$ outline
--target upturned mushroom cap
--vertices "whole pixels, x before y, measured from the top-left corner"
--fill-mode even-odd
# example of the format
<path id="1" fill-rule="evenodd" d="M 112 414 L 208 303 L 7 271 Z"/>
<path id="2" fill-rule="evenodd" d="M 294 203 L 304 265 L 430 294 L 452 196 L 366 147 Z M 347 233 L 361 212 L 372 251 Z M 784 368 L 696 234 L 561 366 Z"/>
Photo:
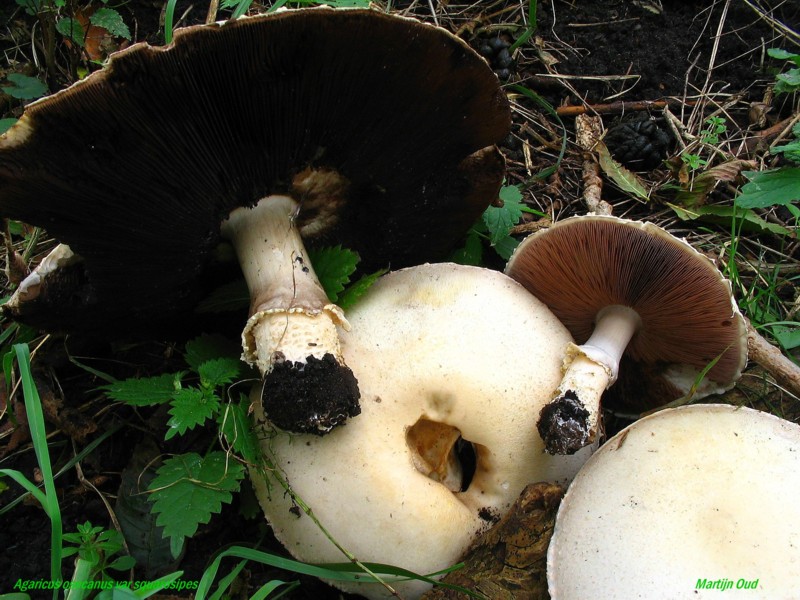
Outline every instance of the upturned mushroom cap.
<path id="1" fill-rule="evenodd" d="M 562 501 L 548 555 L 548 582 L 552 600 L 618 599 L 643 598 L 654 600 L 682 598 L 715 598 L 731 596 L 775 600 L 797 598 L 800 581 L 800 504 L 795 500 L 800 486 L 800 426 L 766 413 L 727 405 L 697 405 L 662 411 L 634 423 L 604 444 L 579 472 Z"/>
<path id="2" fill-rule="evenodd" d="M 504 514 L 529 482 L 568 481 L 590 453 L 590 449 L 571 457 L 545 455 L 541 438 L 531 433 L 539 412 L 560 379 L 561 355 L 571 336 L 549 311 L 515 282 L 496 271 L 440 263 L 410 268 L 384 276 L 348 314 L 353 328 L 342 336 L 342 350 L 362 389 L 362 416 L 323 438 L 266 432 L 262 448 L 336 541 L 362 560 L 400 566 L 425 575 L 456 563 L 474 539 Z M 299 559 L 314 562 L 341 562 L 343 557 L 306 514 L 301 514 L 281 487 L 273 482 L 269 492 L 261 475 L 252 472 L 259 498 L 278 539 Z M 467 466 L 460 472 L 454 449 L 459 438 L 473 446 L 476 462 L 473 474 Z M 385 588 L 371 582 L 346 589 L 371 598 L 390 597 Z M 429 586 L 418 582 L 393 583 L 404 599 L 416 598 Z"/>
<path id="3" fill-rule="evenodd" d="M 115 55 L 106 68 L 68 89 L 31 105 L 19 122 L 0 140 L 0 215 L 42 226 L 81 257 L 90 289 L 53 313 L 65 316 L 60 329 L 116 331 L 189 313 L 209 279 L 215 250 L 224 236 L 234 248 L 251 294 L 251 311 L 242 335 L 244 359 L 260 369 L 269 416 L 289 430 L 324 434 L 360 412 L 357 380 L 341 358 L 338 333 L 348 324 L 341 310 L 329 301 L 309 262 L 305 242 L 342 243 L 361 254 L 363 268 L 395 267 L 442 258 L 499 192 L 504 162 L 495 146 L 511 126 L 508 102 L 488 64 L 462 41 L 440 28 L 370 10 L 307 9 L 183 29 L 167 49 L 138 44 Z M 36 325 L 36 311 L 12 302 L 10 314 Z"/>
<path id="4" fill-rule="evenodd" d="M 571 423 L 577 431 L 586 429 L 582 421 L 591 418 L 589 404 L 598 404 L 599 394 L 617 379 L 618 372 L 624 377 L 636 370 L 660 381 L 658 386 L 639 385 L 634 394 L 638 409 L 659 407 L 694 390 L 695 399 L 732 388 L 747 360 L 746 326 L 732 296 L 730 285 L 707 257 L 652 223 L 631 221 L 608 216 L 588 216 L 565 219 L 523 241 L 510 259 L 505 272 L 545 303 L 571 332 L 578 345 L 570 348 L 567 357 L 568 368 L 586 363 L 586 379 L 595 378 L 582 391 L 575 375 L 575 393 L 565 388 L 558 403 L 576 415 Z M 594 435 L 593 424 L 583 433 L 589 440 Z M 590 363 L 600 366 L 605 373 L 593 371 Z M 620 355 L 627 359 L 620 368 Z M 578 414 L 585 404 L 589 411 Z"/>
<path id="5" fill-rule="evenodd" d="M 64 91 L 31 104 L 17 124 L 0 139 L 0 215 L 42 227 L 82 257 L 92 292 L 59 323 L 61 329 L 105 328 L 109 324 L 138 323 L 192 309 L 220 239 L 220 224 L 236 207 L 252 207 L 261 199 L 276 193 L 290 194 L 301 204 L 295 222 L 305 239 L 343 243 L 361 254 L 365 268 L 408 265 L 442 257 L 496 196 L 503 174 L 503 159 L 492 145 L 504 137 L 511 123 L 507 100 L 489 66 L 461 40 L 439 28 L 372 10 L 303 9 L 178 30 L 170 47 L 160 48 L 138 43 L 114 55 L 107 67 Z"/>

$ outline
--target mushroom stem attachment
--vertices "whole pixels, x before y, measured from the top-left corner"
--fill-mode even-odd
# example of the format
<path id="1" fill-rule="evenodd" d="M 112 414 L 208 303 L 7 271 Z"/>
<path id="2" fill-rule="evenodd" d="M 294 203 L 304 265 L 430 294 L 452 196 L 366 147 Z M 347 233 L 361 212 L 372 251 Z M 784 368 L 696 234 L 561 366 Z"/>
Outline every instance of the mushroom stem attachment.
<path id="1" fill-rule="evenodd" d="M 537 428 L 545 444 L 546 451 L 551 454 L 572 454 L 595 441 L 601 398 L 604 391 L 616 381 L 620 360 L 629 342 L 642 323 L 639 315 L 631 308 L 619 305 L 612 305 L 603 308 L 597 315 L 595 327 L 588 341 L 582 345 L 569 344 L 564 361 L 564 375 L 553 400 L 542 408 Z"/>
<path id="2" fill-rule="evenodd" d="M 323 435 L 350 417 L 359 414 L 357 382 L 342 357 L 337 327 L 350 329 L 342 310 L 329 301 L 314 271 L 293 220 L 299 206 L 291 197 L 274 195 L 263 199 L 253 208 L 236 208 L 222 226 L 222 233 L 233 243 L 250 292 L 251 299 L 250 316 L 242 334 L 243 360 L 257 367 L 264 378 L 263 400 L 266 414 L 275 425 L 285 430 Z"/>

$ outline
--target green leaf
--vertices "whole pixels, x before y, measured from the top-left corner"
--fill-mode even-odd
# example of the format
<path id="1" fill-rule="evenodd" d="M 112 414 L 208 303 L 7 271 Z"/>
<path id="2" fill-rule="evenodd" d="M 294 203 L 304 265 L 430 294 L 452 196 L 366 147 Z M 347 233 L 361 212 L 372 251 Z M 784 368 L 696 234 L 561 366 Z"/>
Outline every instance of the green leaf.
<path id="1" fill-rule="evenodd" d="M 12 73 L 7 76 L 7 81 L 13 85 L 2 87 L 6 94 L 15 98 L 24 100 L 40 98 L 47 93 L 47 87 L 41 80 L 18 73 Z"/>
<path id="2" fill-rule="evenodd" d="M 508 236 L 498 242 L 494 247 L 500 257 L 507 261 L 511 256 L 518 245 L 519 245 L 520 241 L 512 237 Z"/>
<path id="3" fill-rule="evenodd" d="M 71 17 L 67 17 L 58 20 L 56 24 L 56 29 L 61 35 L 82 47 L 84 46 L 86 34 L 83 27 L 79 21 Z"/>
<path id="4" fill-rule="evenodd" d="M 771 57 L 781 60 L 790 60 L 800 67 L 800 54 L 792 53 L 780 48 L 771 48 L 767 50 L 767 54 Z"/>
<path id="5" fill-rule="evenodd" d="M 184 357 L 188 365 L 197 373 L 204 362 L 222 358 L 227 359 L 235 359 L 238 364 L 241 353 L 241 348 L 238 342 L 232 340 L 224 336 L 215 334 L 205 334 L 193 339 L 186 343 Z"/>
<path id="6" fill-rule="evenodd" d="M 195 534 L 199 525 L 208 523 L 212 515 L 220 512 L 223 503 L 230 503 L 233 493 L 239 489 L 240 482 L 244 475 L 244 467 L 239 463 L 230 459 L 223 451 L 209 453 L 205 458 L 195 453 L 179 455 L 169 459 L 158 469 L 158 474 L 148 487 L 152 492 L 150 499 L 153 504 L 153 512 L 157 513 L 157 525 L 164 527 L 164 534 L 171 539 L 173 554 L 182 546 L 184 538 Z"/>
<path id="7" fill-rule="evenodd" d="M 233 402 L 226 404 L 218 418 L 221 430 L 232 449 L 250 464 L 257 465 L 261 460 L 261 453 L 257 437 L 248 414 L 249 406 L 249 398 L 242 394 L 237 404 Z"/>
<path id="8" fill-rule="evenodd" d="M 344 310 L 353 306 L 369 289 L 378 279 L 388 271 L 388 269 L 382 269 L 373 273 L 364 275 L 357 281 L 353 284 L 347 287 L 340 295 L 338 299 L 338 305 Z"/>
<path id="9" fill-rule="evenodd" d="M 735 200 L 735 205 L 741 208 L 766 208 L 778 205 L 787 205 L 800 199 L 800 167 L 785 167 L 780 169 L 757 172 L 749 171 L 743 174 L 751 180 L 741 188 L 741 193 Z"/>
<path id="10" fill-rule="evenodd" d="M 201 380 L 202 387 L 214 388 L 231 383 L 239 377 L 243 369 L 242 363 L 238 358 L 219 358 L 206 361 L 201 364 L 198 369 Z"/>
<path id="11" fill-rule="evenodd" d="M 103 7 L 97 9 L 90 17 L 90 23 L 95 26 L 105 28 L 112 36 L 121 37 L 131 41 L 131 36 L 129 28 L 124 22 L 122 17 L 119 12 L 112 8 Z"/>
<path id="12" fill-rule="evenodd" d="M 133 378 L 102 386 L 99 388 L 114 400 L 134 406 L 149 406 L 169 401 L 180 388 L 181 382 L 185 372 L 168 373 L 157 376 L 145 378 Z"/>
<path id="13" fill-rule="evenodd" d="M 336 302 L 339 295 L 350 281 L 350 276 L 356 271 L 356 266 L 360 259 L 359 255 L 354 251 L 342 248 L 340 244 L 333 247 L 322 248 L 309 251 L 309 258 L 321 284 L 331 302 Z"/>
<path id="14" fill-rule="evenodd" d="M 800 69 L 795 68 L 776 76 L 777 81 L 774 90 L 776 94 L 791 93 L 800 88 Z"/>
<path id="15" fill-rule="evenodd" d="M 599 164 L 604 173 L 622 190 L 645 202 L 649 202 L 649 196 L 646 188 L 639 178 L 632 172 L 614 160 L 609 151 L 603 142 L 597 142 L 595 149 L 598 153 Z"/>
<path id="16" fill-rule="evenodd" d="M 703 206 L 689 209 L 668 203 L 679 218 L 686 221 L 696 220 L 723 226 L 729 230 L 734 220 L 741 226 L 742 231 L 762 233 L 767 232 L 779 235 L 791 235 L 791 231 L 777 224 L 767 222 L 752 211 L 730 206 Z"/>
<path id="17" fill-rule="evenodd" d="M 482 264 L 483 254 L 483 248 L 480 234 L 473 228 L 468 233 L 466 238 L 464 247 L 457 250 L 451 255 L 452 262 L 464 265 L 478 266 Z"/>
<path id="18" fill-rule="evenodd" d="M 522 214 L 522 195 L 519 189 L 515 186 L 504 186 L 500 191 L 500 197 L 503 202 L 503 206 L 499 207 L 489 206 L 483 214 L 483 221 L 489 232 L 490 244 L 493 246 L 508 236 L 512 227 L 517 224 Z"/>
<path id="19" fill-rule="evenodd" d="M 220 400 L 216 395 L 204 392 L 196 388 L 184 388 L 174 394 L 169 413 L 171 417 L 167 423 L 169 427 L 165 436 L 166 441 L 178 434 L 184 434 L 187 429 L 192 429 L 196 426 L 202 424 L 219 410 Z"/>
<path id="20" fill-rule="evenodd" d="M 121 556 L 117 558 L 109 564 L 108 563 L 107 567 L 115 570 L 124 571 L 128 570 L 132 568 L 136 565 L 136 560 L 131 556 Z"/>
<path id="21" fill-rule="evenodd" d="M 0 120 L 0 134 L 2 134 L 9 130 L 19 119 L 13 118 L 5 118 Z"/>

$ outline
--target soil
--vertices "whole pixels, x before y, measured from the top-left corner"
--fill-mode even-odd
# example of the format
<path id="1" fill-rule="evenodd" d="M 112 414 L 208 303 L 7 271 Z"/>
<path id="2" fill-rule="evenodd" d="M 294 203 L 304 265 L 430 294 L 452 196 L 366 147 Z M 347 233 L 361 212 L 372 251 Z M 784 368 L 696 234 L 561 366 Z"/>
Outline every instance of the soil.
<path id="1" fill-rule="evenodd" d="M 527 88 L 557 107 L 675 99 L 678 111 L 688 112 L 701 100 L 715 106 L 728 102 L 725 115 L 747 130 L 750 105 L 762 101 L 781 64 L 765 56 L 767 47 L 791 47 L 791 42 L 743 2 L 685 2 L 678 0 L 611 1 L 599 2 L 539 1 L 538 28 L 531 42 L 512 55 L 507 48 L 522 31 L 519 3 L 502 1 L 458 5 L 452 2 L 437 3 L 437 22 L 459 34 L 489 59 L 506 83 Z M 66 405 L 97 423 L 97 432 L 75 440 L 59 432 L 52 440 L 51 455 L 59 468 L 73 452 L 106 429 L 123 422 L 122 428 L 82 462 L 84 483 L 71 468 L 57 480 L 66 531 L 74 531 L 79 522 L 109 525 L 109 514 L 100 494 L 113 506 L 125 471 L 142 440 L 165 430 L 167 415 L 154 409 L 113 412 L 95 387 L 104 383 L 76 364 L 83 359 L 70 360 L 61 341 L 50 339 L 37 363 L 51 378 L 53 393 Z M 580 203 L 580 153 L 570 146 L 559 177 L 537 178 L 533 175 L 553 165 L 559 152 L 560 123 L 542 106 L 509 87 L 516 94 L 513 131 L 501 147 L 508 160 L 508 181 L 524 188 L 529 205 L 548 214 L 566 215 L 586 210 Z M 0 537 L 0 592 L 10 592 L 18 579 L 49 579 L 49 522 L 35 502 L 28 501 L 4 514 Z M 181 561 L 168 567 L 182 569 L 185 581 L 198 580 L 213 553 L 229 544 L 254 545 L 260 540 L 264 550 L 282 551 L 260 519 L 248 508 L 245 494 L 237 498 L 189 541 Z M 161 373 L 174 366 L 179 339 L 157 342 L 128 339 L 125 343 L 69 342 L 70 356 L 92 356 L 91 367 L 121 377 Z M 6 8 L 0 10 L 9 31 L 0 41 L 10 62 L 2 70 L 32 71 L 26 51 L 34 18 Z M 162 0 L 132 0 L 119 7 L 136 40 L 163 43 Z M 13 468 L 33 477 L 36 461 L 23 440 L 18 448 L 12 448 L 13 435 L 0 438 L 0 468 Z M 178 442 L 166 443 L 156 434 L 160 453 L 177 452 L 206 447 L 215 432 L 199 429 Z M 76 64 L 68 48 L 58 46 L 59 67 L 47 75 L 51 90 L 69 82 Z M 341 595 L 315 580 L 306 579 L 290 598 L 337 598 Z M 290 576 L 250 563 L 242 584 L 251 592 L 270 578 Z M 771 16 L 783 24 L 800 24 L 800 2 L 775 2 Z M 184 25 L 204 20 L 207 3 L 179 1 L 176 10 Z M 395 10 L 433 22 L 428 2 L 394 2 Z M 764 127 L 786 117 L 792 105 L 776 102 Z M 18 116 L 22 105 L 5 96 L 0 105 L 6 116 Z M 6 505 L 21 492 L 19 487 L 14 484 L 0 495 L 0 504 Z M 636 205 L 625 208 L 638 216 L 648 216 L 661 207 Z M 56 412 L 47 421 L 66 431 Z M 572 121 L 566 116 L 562 121 L 572 137 Z M 623 118 L 623 111 L 617 111 L 607 123 Z M 236 331 L 222 330 L 228 337 L 236 337 Z M 33 599 L 51 595 L 33 592 Z M 614 428 L 626 424 L 613 420 Z"/>

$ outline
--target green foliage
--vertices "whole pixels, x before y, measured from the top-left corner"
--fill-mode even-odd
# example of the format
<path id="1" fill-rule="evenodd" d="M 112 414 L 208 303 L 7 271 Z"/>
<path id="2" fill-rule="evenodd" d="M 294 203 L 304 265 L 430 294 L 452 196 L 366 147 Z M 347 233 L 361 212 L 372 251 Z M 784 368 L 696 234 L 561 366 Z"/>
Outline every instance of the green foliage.
<path id="1" fill-rule="evenodd" d="M 348 283 L 350 283 L 350 278 L 355 271 L 360 258 L 356 252 L 341 247 L 341 245 L 309 251 L 309 257 L 319 280 L 328 297 L 332 302 L 336 302 Z"/>
<path id="2" fill-rule="evenodd" d="M 56 21 L 56 30 L 67 39 L 82 47 L 85 42 L 86 33 L 81 23 L 77 19 L 70 17 L 65 17 Z"/>
<path id="3" fill-rule="evenodd" d="M 243 374 L 243 366 L 238 357 L 238 348 L 232 351 L 232 344 L 218 336 L 203 335 L 187 343 L 185 359 L 199 382 L 184 386 L 184 379 L 189 379 L 189 372 L 183 371 L 145 378 L 133 378 L 100 387 L 113 399 L 134 406 L 148 406 L 170 402 L 168 429 L 164 438 L 168 440 L 217 416 L 220 412 L 221 398 L 218 389 L 231 383 Z"/>
<path id="4" fill-rule="evenodd" d="M 64 547 L 62 559 L 77 554 L 79 558 L 87 563 L 90 569 L 88 580 L 105 580 L 110 579 L 105 572 L 108 569 L 123 571 L 133 568 L 135 561 L 131 556 L 125 555 L 114 558 L 114 555 L 120 553 L 124 547 L 124 540 L 122 534 L 115 530 L 106 530 L 87 521 L 77 526 L 77 532 L 63 535 L 63 541 L 77 545 Z"/>
<path id="5" fill-rule="evenodd" d="M 7 80 L 11 85 L 5 86 L 1 86 L 5 93 L 15 98 L 25 100 L 31 100 L 39 98 L 43 96 L 47 93 L 47 87 L 41 80 L 18 73 L 11 73 L 7 76 Z"/>
<path id="6" fill-rule="evenodd" d="M 170 538 L 172 555 L 177 557 L 182 549 L 185 538 L 194 535 L 199 525 L 208 523 L 212 515 L 220 511 L 223 503 L 229 503 L 232 498 L 232 492 L 238 491 L 240 483 L 244 476 L 244 467 L 222 451 L 213 451 L 204 457 L 194 453 L 183 454 L 169 459 L 158 469 L 156 478 L 151 482 L 149 488 L 152 492 L 150 499 L 153 504 L 153 511 L 158 515 L 156 523 L 164 529 L 164 534 Z"/>
<path id="7" fill-rule="evenodd" d="M 771 149 L 772 154 L 783 154 L 784 158 L 791 162 L 798 163 L 800 164 L 800 121 L 795 123 L 792 129 L 793 140 L 786 144 L 781 146 L 777 146 Z"/>
<path id="8" fill-rule="evenodd" d="M 782 49 L 773 48 L 767 50 L 768 55 L 776 59 L 789 61 L 796 66 L 783 73 L 776 74 L 776 84 L 774 88 L 775 93 L 779 94 L 784 93 L 791 93 L 800 90 L 800 54 L 795 54 Z"/>
<path id="9" fill-rule="evenodd" d="M 727 123 L 723 117 L 713 116 L 706 119 L 705 123 L 706 127 L 699 132 L 698 140 L 701 145 L 708 145 L 715 146 L 720 143 L 721 136 L 727 132 Z M 703 168 L 709 163 L 699 154 L 684 151 L 680 156 L 681 160 L 685 163 L 690 172 Z"/>
<path id="10" fill-rule="evenodd" d="M 145 378 L 132 378 L 99 387 L 114 400 L 134 406 L 148 406 L 162 403 L 170 400 L 177 390 L 181 390 L 181 380 L 185 376 L 185 372 L 167 373 L 157 376 Z"/>
<path id="11" fill-rule="evenodd" d="M 0 120 L 0 135 L 1 135 L 10 129 L 19 119 L 13 118 L 4 118 Z"/>
<path id="12" fill-rule="evenodd" d="M 473 226 L 467 233 L 464 246 L 456 250 L 451 256 L 452 261 L 461 264 L 478 266 L 484 264 L 484 244 L 488 244 L 503 260 L 508 260 L 519 242 L 509 234 L 512 229 L 519 221 L 524 212 L 539 214 L 522 204 L 522 194 L 517 186 L 503 186 L 500 191 L 500 198 L 503 203 L 502 207 L 489 206 L 484 212 L 480 221 Z"/>
<path id="13" fill-rule="evenodd" d="M 757 172 L 749 171 L 743 173 L 750 181 L 741 188 L 741 194 L 734 200 L 737 206 L 743 208 L 766 208 L 778 205 L 789 205 L 800 200 L 800 167 L 785 167 L 779 169 Z"/>
<path id="14" fill-rule="evenodd" d="M 100 7 L 90 17 L 90 23 L 95 26 L 104 28 L 113 36 L 131 40 L 131 34 L 129 29 L 119 12 L 113 8 L 105 7 Z"/>

